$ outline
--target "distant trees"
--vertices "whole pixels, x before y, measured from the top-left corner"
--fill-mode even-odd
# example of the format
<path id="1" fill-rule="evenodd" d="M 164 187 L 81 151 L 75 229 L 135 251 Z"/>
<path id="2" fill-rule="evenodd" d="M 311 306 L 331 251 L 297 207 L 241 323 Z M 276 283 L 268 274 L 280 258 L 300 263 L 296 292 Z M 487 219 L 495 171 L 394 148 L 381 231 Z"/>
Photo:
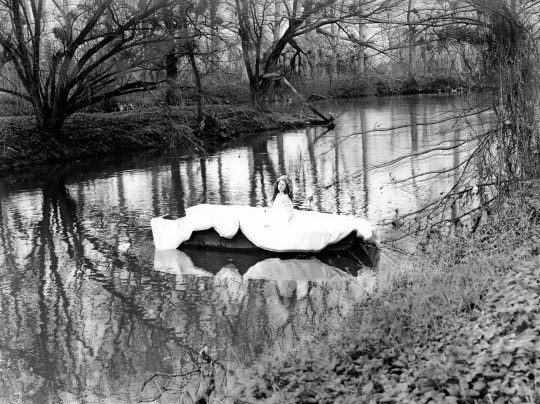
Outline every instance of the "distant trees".
<path id="1" fill-rule="evenodd" d="M 23 98 L 32 104 L 39 129 L 57 136 L 66 118 L 80 109 L 112 97 L 141 91 L 157 84 L 137 79 L 137 72 L 155 59 L 156 55 L 151 52 L 140 52 L 143 46 L 150 48 L 152 44 L 161 40 L 159 32 L 156 28 L 155 14 L 167 5 L 167 0 L 151 0 L 134 2 L 129 0 L 83 0 L 73 5 L 57 0 L 0 0 L 0 11 L 3 23 L 0 29 L 0 45 L 3 52 L 3 62 L 12 64 L 22 85 L 23 91 L 12 88 L 0 88 L 0 92 Z"/>
<path id="2" fill-rule="evenodd" d="M 238 35 L 240 39 L 243 58 L 253 98 L 265 94 L 279 69 L 280 59 L 288 46 L 294 50 L 294 55 L 288 59 L 289 63 L 299 63 L 300 58 L 308 56 L 298 38 L 313 32 L 320 34 L 322 38 L 326 37 L 358 43 L 362 46 L 375 46 L 368 42 L 358 30 L 363 24 L 380 19 L 385 12 L 398 4 L 397 0 L 372 0 L 354 1 L 333 0 L 322 2 L 311 0 L 295 0 L 283 2 L 279 0 L 234 0 L 235 11 L 238 21 Z M 331 27 L 330 31 L 324 29 L 328 26 Z"/>
<path id="3" fill-rule="evenodd" d="M 166 75 L 165 101 L 169 106 L 179 103 L 178 84 L 179 66 L 184 58 L 192 77 L 196 92 L 197 112 L 199 124 L 203 122 L 202 97 L 201 61 L 206 67 L 212 69 L 218 69 L 218 45 L 221 39 L 219 25 L 220 20 L 217 13 L 219 0 L 207 0 L 201 1 L 183 0 L 173 2 L 161 11 L 161 18 L 165 34 L 164 47 L 164 64 Z"/>
<path id="4" fill-rule="evenodd" d="M 454 1 L 418 0 L 166 0 L 79 0 L 69 3 L 65 0 L 0 0 L 0 16 L 4 24 L 0 27 L 0 66 L 10 65 L 16 73 L 17 83 L 1 86 L 0 91 L 29 101 L 33 107 L 39 129 L 51 133 L 59 133 L 63 123 L 70 114 L 103 100 L 152 88 L 163 82 L 165 103 L 179 103 L 179 81 L 189 78 L 195 91 L 200 123 L 202 119 L 203 85 L 206 75 L 233 74 L 247 78 L 253 99 L 265 97 L 279 77 L 291 75 L 319 78 L 326 74 L 332 79 L 342 72 L 363 76 L 374 73 L 415 77 L 422 74 L 446 74 L 454 67 L 460 75 L 465 68 L 469 75 L 480 75 L 495 65 L 492 56 L 498 40 L 508 54 L 506 58 L 517 53 L 503 41 L 515 37 L 517 25 L 506 26 L 509 16 L 533 25 L 539 0 L 458 0 Z M 497 37 L 495 27 L 501 28 L 507 37 Z M 496 64 L 507 72 L 511 64 Z M 531 29 L 527 28 L 526 41 L 531 41 Z M 520 77 L 529 80 L 524 72 Z"/>

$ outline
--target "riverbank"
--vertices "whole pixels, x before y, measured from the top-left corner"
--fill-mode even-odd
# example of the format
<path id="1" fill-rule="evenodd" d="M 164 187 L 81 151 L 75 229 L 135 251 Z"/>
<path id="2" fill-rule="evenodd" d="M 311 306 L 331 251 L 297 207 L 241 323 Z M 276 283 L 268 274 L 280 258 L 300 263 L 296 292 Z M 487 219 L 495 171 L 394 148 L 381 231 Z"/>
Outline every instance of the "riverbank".
<path id="1" fill-rule="evenodd" d="M 440 94 L 447 93 L 451 94 L 464 93 L 480 90 L 480 86 L 472 84 L 453 76 L 419 75 L 415 77 L 404 75 L 392 76 L 380 74 L 367 77 L 347 76 L 325 81 L 315 80 L 304 80 L 297 84 L 298 89 L 307 95 L 308 99 L 355 99 L 370 96 L 383 96 L 433 94 Z"/>
<path id="2" fill-rule="evenodd" d="M 303 127 L 314 124 L 315 121 L 305 116 L 273 112 L 244 104 L 242 105 L 211 105 L 206 107 L 204 127 L 200 130 L 196 118 L 196 108 L 191 106 L 137 109 L 110 113 L 77 113 L 67 120 L 63 129 L 64 137 L 61 142 L 51 141 L 35 129 L 35 119 L 31 116 L 17 116 L 0 118 L 0 172 L 18 167 L 118 154 L 133 151 L 160 148 L 191 147 L 197 151 L 211 150 L 222 146 L 242 133 L 254 133 Z"/>
<path id="3" fill-rule="evenodd" d="M 269 358 L 261 365 L 247 370 L 238 377 L 240 387 L 236 390 L 237 402 L 313 402 L 322 403 L 345 402 L 379 403 L 388 402 L 413 403 L 475 403 L 540 402 L 540 237 L 540 185 L 525 187 L 473 235 L 447 238 L 431 244 L 429 252 L 414 258 L 407 267 L 398 260 L 392 264 L 399 269 L 380 268 L 387 275 L 370 299 L 361 304 L 346 330 L 335 336 L 318 336 L 281 359 Z"/>
<path id="4" fill-rule="evenodd" d="M 59 142 L 52 141 L 35 129 L 35 118 L 31 114 L 31 106 L 8 97 L 2 100 L 2 116 L 0 120 L 0 172 L 19 167 L 119 154 L 128 151 L 156 149 L 166 149 L 187 146 L 199 151 L 212 150 L 221 147 L 240 133 L 253 133 L 304 127 L 321 121 L 305 108 L 310 117 L 289 114 L 290 109 L 298 109 L 302 102 L 287 88 L 280 87 L 274 90 L 256 106 L 251 103 L 247 83 L 225 77 L 215 77 L 204 86 L 212 90 L 204 92 L 204 111 L 205 121 L 202 129 L 197 121 L 196 104 L 197 93 L 188 89 L 179 90 L 178 101 L 182 106 L 155 106 L 164 95 L 148 92 L 113 100 L 94 106 L 84 113 L 78 113 L 68 118 L 63 128 L 64 138 Z M 449 92 L 464 91 L 463 83 L 454 77 L 434 76 L 421 76 L 414 78 L 378 74 L 371 77 L 362 77 L 342 75 L 336 79 L 305 79 L 291 80 L 308 101 L 339 99 L 353 99 L 371 96 Z"/>

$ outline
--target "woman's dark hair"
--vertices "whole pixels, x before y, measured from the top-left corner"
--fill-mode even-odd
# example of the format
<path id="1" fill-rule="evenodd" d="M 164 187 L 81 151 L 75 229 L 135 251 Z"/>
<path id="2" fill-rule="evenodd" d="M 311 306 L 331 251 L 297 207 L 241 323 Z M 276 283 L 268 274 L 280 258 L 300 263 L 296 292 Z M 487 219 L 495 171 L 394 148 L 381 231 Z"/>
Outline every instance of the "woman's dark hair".
<path id="1" fill-rule="evenodd" d="M 286 185 L 286 187 L 284 193 L 288 195 L 292 202 L 293 198 L 293 188 L 292 183 L 288 176 L 284 175 L 282 175 L 275 181 L 273 194 L 272 201 L 274 201 L 276 197 L 279 192 L 278 187 L 278 185 L 280 181 L 284 181 Z"/>

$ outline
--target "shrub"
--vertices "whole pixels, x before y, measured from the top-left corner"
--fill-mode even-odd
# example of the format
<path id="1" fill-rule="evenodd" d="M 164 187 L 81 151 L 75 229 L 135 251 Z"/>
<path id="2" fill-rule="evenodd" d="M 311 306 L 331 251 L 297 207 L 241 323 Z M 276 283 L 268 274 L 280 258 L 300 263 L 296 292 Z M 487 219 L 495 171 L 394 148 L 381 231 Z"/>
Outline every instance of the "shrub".
<path id="1" fill-rule="evenodd" d="M 420 90 L 419 84 L 415 77 L 408 77 L 401 85 L 401 90 L 400 92 L 404 94 L 417 94 Z"/>

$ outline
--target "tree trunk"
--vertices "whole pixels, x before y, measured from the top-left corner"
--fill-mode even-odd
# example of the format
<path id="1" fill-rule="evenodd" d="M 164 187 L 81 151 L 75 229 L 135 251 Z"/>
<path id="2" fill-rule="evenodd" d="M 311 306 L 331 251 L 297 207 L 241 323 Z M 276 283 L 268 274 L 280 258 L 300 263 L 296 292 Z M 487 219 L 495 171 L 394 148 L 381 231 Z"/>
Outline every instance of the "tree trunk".
<path id="1" fill-rule="evenodd" d="M 165 59 L 165 64 L 167 80 L 167 86 L 165 94 L 165 102 L 169 105 L 174 105 L 178 104 L 178 98 L 176 90 L 176 86 L 178 74 L 178 69 L 177 65 L 178 61 L 178 55 L 177 55 L 173 44 L 173 48 L 166 54 Z"/>
<path id="2" fill-rule="evenodd" d="M 336 24 L 331 24 L 330 28 L 332 36 L 331 41 L 331 45 L 332 49 L 330 57 L 331 57 L 330 72 L 330 79 L 336 79 L 338 75 L 338 28 Z"/>
<path id="3" fill-rule="evenodd" d="M 367 55 L 365 53 L 365 46 L 360 43 L 358 52 L 357 73 L 362 76 L 363 76 L 365 72 Z M 358 28 L 358 37 L 361 42 L 365 41 L 365 25 L 362 20 L 362 17 L 359 17 Z"/>
<path id="4" fill-rule="evenodd" d="M 235 4 L 238 20 L 238 32 L 241 42 L 241 53 L 244 64 L 244 71 L 249 81 L 250 94 L 252 99 L 255 99 L 258 93 L 258 69 L 260 65 L 258 60 L 255 60 L 252 65 L 251 55 L 253 46 L 260 46 L 261 45 L 260 41 L 254 44 L 251 35 L 250 21 L 248 12 L 245 8 L 245 4 L 240 0 L 235 0 Z M 255 54 L 260 55 L 260 48 L 257 48 Z"/>
<path id="5" fill-rule="evenodd" d="M 39 130 L 56 138 L 61 137 L 61 129 L 65 121 L 66 117 L 65 109 L 58 105 L 54 105 L 50 110 L 34 106 L 35 113 L 36 119 L 36 125 Z"/>
<path id="6" fill-rule="evenodd" d="M 280 37 L 281 21 L 281 0 L 274 0 L 274 23 L 273 32 L 274 42 L 278 42 Z"/>
<path id="7" fill-rule="evenodd" d="M 213 71 L 217 71 L 219 68 L 219 59 L 218 55 L 219 49 L 219 25 L 217 21 L 217 13 L 219 6 L 219 0 L 210 0 L 209 5 L 209 18 L 211 34 L 210 41 L 210 51 L 211 53 L 209 58 L 210 66 Z"/>
<path id="8" fill-rule="evenodd" d="M 416 44 L 415 46 L 416 37 L 415 28 L 412 22 L 412 11 L 415 4 L 414 0 L 408 0 L 407 18 L 408 38 L 408 76 L 410 77 L 414 75 L 415 71 L 414 67 L 414 63 L 416 58 Z"/>
<path id="9" fill-rule="evenodd" d="M 202 86 L 201 82 L 200 75 L 196 62 L 195 56 L 193 51 L 188 52 L 188 58 L 189 58 L 197 90 L 196 98 L 197 102 L 197 120 L 199 125 L 202 125 L 203 121 L 203 112 L 202 91 Z"/>
<path id="10" fill-rule="evenodd" d="M 297 30 L 305 22 L 301 19 L 291 19 L 289 22 L 289 26 L 285 32 L 269 51 L 264 55 L 260 64 L 262 68 L 258 74 L 254 74 L 250 79 L 250 89 L 252 92 L 252 98 L 256 99 L 261 97 L 266 94 L 272 85 L 273 79 L 264 78 L 265 76 L 271 73 L 275 73 L 279 59 L 282 54 L 284 49 L 294 37 Z"/>
<path id="11" fill-rule="evenodd" d="M 163 18 L 164 24 L 169 33 L 168 45 L 169 49 L 165 56 L 166 85 L 165 96 L 165 101 L 167 105 L 174 105 L 178 103 L 178 98 L 176 92 L 176 83 L 178 75 L 178 69 L 177 65 L 179 58 L 177 52 L 173 35 L 175 29 L 172 17 L 173 13 L 172 9 L 167 8 L 163 10 Z"/>

